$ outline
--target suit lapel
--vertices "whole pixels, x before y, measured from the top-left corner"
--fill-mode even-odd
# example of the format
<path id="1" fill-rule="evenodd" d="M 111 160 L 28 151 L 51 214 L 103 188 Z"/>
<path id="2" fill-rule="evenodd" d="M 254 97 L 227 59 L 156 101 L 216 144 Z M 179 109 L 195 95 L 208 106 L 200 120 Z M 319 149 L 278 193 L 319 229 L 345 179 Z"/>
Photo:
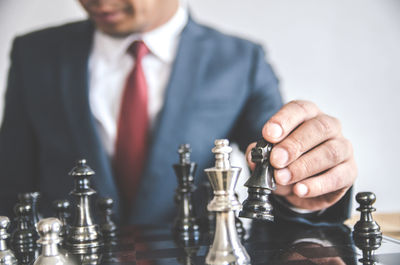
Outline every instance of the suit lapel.
<path id="1" fill-rule="evenodd" d="M 196 88 L 197 80 L 201 71 L 201 65 L 202 57 L 205 47 L 202 42 L 202 33 L 197 24 L 190 19 L 182 32 L 177 54 L 166 90 L 164 105 L 153 132 L 150 148 L 147 158 L 147 163 L 146 167 L 139 191 L 137 195 L 134 207 L 134 211 L 131 217 L 131 222 L 141 223 L 146 221 L 146 212 L 150 215 L 155 211 L 161 212 L 160 208 L 154 207 L 161 201 L 169 202 L 172 198 L 169 189 L 174 186 L 175 180 L 166 179 L 166 175 L 171 175 L 166 169 L 172 168 L 172 164 L 177 161 L 176 150 L 181 141 L 185 141 L 185 129 L 188 119 L 193 92 Z"/>
<path id="2" fill-rule="evenodd" d="M 117 207 L 117 212 L 119 212 L 119 200 L 117 190 L 113 180 L 110 162 L 100 141 L 97 131 L 95 121 L 90 109 L 88 91 L 88 59 L 92 43 L 94 28 L 90 21 L 85 21 L 61 47 L 61 58 L 60 81 L 62 93 L 62 99 L 67 118 L 68 126 L 74 139 L 78 153 L 77 159 L 85 158 L 90 166 L 97 172 L 91 181 L 93 185 L 101 196 L 109 196 L 113 198 Z"/>

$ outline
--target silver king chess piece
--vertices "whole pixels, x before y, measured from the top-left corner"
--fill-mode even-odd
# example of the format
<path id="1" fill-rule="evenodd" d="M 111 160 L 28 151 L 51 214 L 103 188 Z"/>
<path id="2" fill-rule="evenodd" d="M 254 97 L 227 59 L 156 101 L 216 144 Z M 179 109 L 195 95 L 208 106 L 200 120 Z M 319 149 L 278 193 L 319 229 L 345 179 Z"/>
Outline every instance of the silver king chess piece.
<path id="1" fill-rule="evenodd" d="M 215 140 L 215 147 L 211 150 L 215 155 L 215 166 L 212 168 L 205 169 L 212 187 L 215 196 L 207 206 L 208 211 L 216 212 L 216 227 L 213 242 L 206 256 L 206 264 L 215 265 L 237 265 L 250 264 L 250 258 L 245 249 L 242 245 L 238 236 L 235 223 L 235 211 L 241 210 L 242 206 L 235 195 L 235 186 L 242 168 L 231 166 L 229 159 L 232 149 L 229 145 L 229 141 L 225 139 Z"/>
<path id="2" fill-rule="evenodd" d="M 262 139 L 260 139 L 251 151 L 252 161 L 256 164 L 251 176 L 244 185 L 248 188 L 248 198 L 243 203 L 243 209 L 240 211 L 239 216 L 253 219 L 257 219 L 269 221 L 274 221 L 273 208 L 272 204 L 270 202 L 269 197 L 272 191 L 276 189 L 276 185 L 273 173 L 273 168 L 270 164 L 270 155 L 272 148 L 272 144 Z"/>
<path id="3" fill-rule="evenodd" d="M 74 254 L 86 254 L 89 252 L 97 252 L 102 245 L 102 238 L 98 225 L 94 223 L 91 212 L 90 201 L 90 197 L 96 193 L 96 191 L 90 187 L 90 183 L 89 178 L 96 173 L 86 164 L 86 160 L 82 158 L 71 171 L 69 174 L 74 178 L 74 188 L 70 194 L 76 197 L 76 210 L 73 224 L 70 226 L 66 244 L 70 252 Z"/>
<path id="4" fill-rule="evenodd" d="M 14 255 L 12 251 L 8 248 L 7 244 L 7 240 L 10 236 L 7 232 L 10 222 L 9 218 L 5 216 L 0 216 L 0 265 L 17 265 L 17 260 Z"/>

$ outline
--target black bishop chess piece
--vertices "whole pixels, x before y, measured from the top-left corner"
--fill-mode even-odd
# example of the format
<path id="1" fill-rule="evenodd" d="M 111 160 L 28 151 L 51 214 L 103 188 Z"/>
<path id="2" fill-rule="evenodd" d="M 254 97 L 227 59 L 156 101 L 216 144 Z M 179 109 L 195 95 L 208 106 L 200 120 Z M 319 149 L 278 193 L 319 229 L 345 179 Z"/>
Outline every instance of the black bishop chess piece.
<path id="1" fill-rule="evenodd" d="M 39 210 L 38 212 L 39 201 L 41 196 L 39 192 L 28 192 L 26 193 L 19 193 L 18 196 L 19 202 L 22 204 L 29 204 L 31 207 L 32 211 L 31 216 L 31 220 L 36 229 L 38 223 L 40 219 Z"/>
<path id="2" fill-rule="evenodd" d="M 57 218 L 61 221 L 62 225 L 62 227 L 60 232 L 60 236 L 62 240 L 60 245 L 64 245 L 69 231 L 69 219 L 71 214 L 70 211 L 71 210 L 70 203 L 68 200 L 57 200 L 53 202 L 53 207 L 55 211 L 56 215 Z"/>
<path id="3" fill-rule="evenodd" d="M 173 167 L 177 177 L 178 185 L 176 192 L 175 199 L 178 209 L 177 215 L 174 221 L 174 234 L 183 241 L 198 241 L 200 236 L 200 230 L 198 221 L 196 217 L 194 207 L 193 209 L 192 195 L 196 188 L 194 184 L 194 176 L 197 166 L 197 164 L 191 161 L 191 149 L 189 144 L 181 144 L 178 149 L 179 159 L 179 164 L 174 164 Z"/>
<path id="4" fill-rule="evenodd" d="M 359 260 L 363 265 L 371 265 L 375 264 L 373 257 L 373 252 L 381 246 L 382 240 L 382 233 L 380 227 L 374 219 L 373 220 L 372 214 L 376 209 L 372 206 L 376 200 L 375 194 L 371 192 L 361 192 L 356 194 L 356 199 L 360 206 L 356 209 L 361 212 L 360 219 L 354 226 L 353 235 L 353 239 L 355 244 L 358 248 L 362 250 L 363 254 L 363 258 Z"/>
<path id="5" fill-rule="evenodd" d="M 14 253 L 20 264 L 31 264 L 35 260 L 38 255 L 36 240 L 38 239 L 38 235 L 35 228 L 31 222 L 32 210 L 31 206 L 28 204 L 22 204 L 18 203 L 14 208 L 14 210 L 16 217 L 16 227 L 12 234 L 11 238 L 12 246 Z"/>
<path id="6" fill-rule="evenodd" d="M 98 214 L 100 218 L 100 230 L 103 236 L 103 238 L 106 243 L 115 241 L 115 240 L 117 236 L 117 227 L 113 220 L 112 221 L 113 210 L 112 210 L 114 203 L 113 199 L 110 197 L 103 197 L 105 198 L 100 198 L 97 200 L 97 204 Z"/>
<path id="7" fill-rule="evenodd" d="M 273 207 L 269 199 L 271 192 L 276 189 L 276 185 L 273 173 L 273 168 L 270 163 L 269 159 L 272 148 L 272 144 L 262 139 L 260 139 L 251 151 L 252 161 L 256 164 L 251 176 L 244 185 L 248 188 L 248 198 L 243 203 L 243 208 L 238 215 L 241 217 L 270 221 L 274 221 Z"/>
<path id="8" fill-rule="evenodd" d="M 66 258 L 58 249 L 58 245 L 62 240 L 59 235 L 62 229 L 63 224 L 56 218 L 47 218 L 40 220 L 37 226 L 37 229 L 40 235 L 38 242 L 42 247 L 42 253 L 36 260 L 33 265 L 71 265 L 71 261 Z"/>
<path id="9" fill-rule="evenodd" d="M 86 164 L 86 160 L 83 159 L 78 161 L 77 165 L 68 174 L 74 178 L 74 189 L 69 193 L 75 197 L 76 201 L 74 221 L 70 227 L 67 238 L 66 245 L 69 251 L 74 254 L 83 254 L 82 259 L 91 259 L 95 260 L 99 257 L 95 254 L 98 253 L 102 245 L 102 240 L 98 225 L 94 222 L 91 211 L 90 198 L 97 192 L 90 187 L 90 183 L 89 178 L 93 176 L 96 173 Z"/>
<path id="10" fill-rule="evenodd" d="M 0 216 L 0 265 L 17 265 L 17 260 L 13 252 L 9 249 L 7 245 L 7 241 L 9 237 L 9 235 L 7 232 L 10 222 L 9 218 L 5 216 Z"/>

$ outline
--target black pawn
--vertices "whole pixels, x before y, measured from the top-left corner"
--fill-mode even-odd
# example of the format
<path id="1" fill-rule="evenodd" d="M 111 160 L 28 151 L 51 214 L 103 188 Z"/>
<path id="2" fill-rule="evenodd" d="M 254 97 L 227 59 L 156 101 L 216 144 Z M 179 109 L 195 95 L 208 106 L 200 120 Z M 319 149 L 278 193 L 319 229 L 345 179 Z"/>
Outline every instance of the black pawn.
<path id="1" fill-rule="evenodd" d="M 243 223 L 241 219 L 235 215 L 235 222 L 236 230 L 238 235 L 241 240 L 244 240 L 246 234 L 246 230 L 244 228 Z M 239 198 L 239 197 L 237 193 L 235 193 L 235 196 L 238 200 Z"/>
<path id="2" fill-rule="evenodd" d="M 192 162 L 190 158 L 191 152 L 190 144 L 183 144 L 178 148 L 179 160 L 179 164 L 174 164 L 173 166 L 178 182 L 178 187 L 176 191 L 175 201 L 178 205 L 178 212 L 174 222 L 174 229 L 175 235 L 179 237 L 181 240 L 190 241 L 198 241 L 200 233 L 198 222 L 193 208 L 192 195 L 196 188 L 194 184 L 194 175 L 197 167 L 196 163 Z"/>
<path id="3" fill-rule="evenodd" d="M 60 232 L 60 236 L 62 239 L 62 244 L 64 244 L 69 231 L 69 219 L 71 214 L 70 211 L 70 204 L 68 200 L 57 200 L 53 202 L 53 207 L 55 211 L 56 215 L 57 218 L 61 221 L 62 225 L 61 231 Z"/>
<path id="4" fill-rule="evenodd" d="M 260 139 L 251 151 L 252 160 L 256 165 L 252 174 L 248 181 L 244 184 L 248 189 L 248 198 L 243 203 L 243 209 L 240 211 L 239 216 L 253 219 L 257 219 L 269 221 L 274 221 L 273 211 L 273 207 L 269 199 L 271 192 L 276 189 L 275 180 L 273 174 L 273 168 L 270 164 L 269 158 L 272 148 L 272 144 L 262 139 Z"/>
<path id="5" fill-rule="evenodd" d="M 12 242 L 12 246 L 14 250 L 15 255 L 21 264 L 29 264 L 37 258 L 38 254 L 36 240 L 37 242 L 38 236 L 36 230 L 33 226 L 31 222 L 32 209 L 29 204 L 18 204 L 14 207 L 14 211 L 16 216 L 15 222 L 16 220 L 17 226 L 13 232 L 11 238 Z"/>
<path id="6" fill-rule="evenodd" d="M 25 193 L 22 193 L 18 194 L 18 198 L 20 203 L 23 204 L 28 204 L 32 207 L 31 221 L 35 227 L 36 229 L 38 223 L 40 219 L 39 215 L 38 208 L 40 197 L 41 197 L 39 192 L 29 192 Z"/>
<path id="7" fill-rule="evenodd" d="M 374 264 L 373 255 L 373 251 L 377 249 L 381 246 L 382 240 L 382 232 L 380 231 L 380 227 L 373 219 L 372 214 L 376 209 L 372 206 L 376 200 L 375 194 L 371 192 L 361 192 L 356 195 L 356 200 L 361 205 L 357 209 L 361 213 L 359 221 L 355 224 L 353 232 L 353 239 L 357 247 L 362 250 L 363 254 L 363 258 L 358 260 L 365 265 L 370 265 Z"/>
<path id="8" fill-rule="evenodd" d="M 99 210 L 100 224 L 100 229 L 102 233 L 104 240 L 107 242 L 111 241 L 116 238 L 117 234 L 117 227 L 115 223 L 113 222 L 112 218 L 113 210 L 112 210 L 114 203 L 113 199 L 109 197 L 105 197 L 103 198 L 99 198 L 97 202 L 97 209 Z"/>

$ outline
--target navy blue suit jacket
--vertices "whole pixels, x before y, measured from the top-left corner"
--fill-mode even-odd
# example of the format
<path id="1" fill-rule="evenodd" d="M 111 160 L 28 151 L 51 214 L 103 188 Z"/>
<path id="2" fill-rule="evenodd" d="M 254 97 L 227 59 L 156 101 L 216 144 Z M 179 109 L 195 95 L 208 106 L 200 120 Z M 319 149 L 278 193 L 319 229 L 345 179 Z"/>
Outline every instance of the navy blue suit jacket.
<path id="1" fill-rule="evenodd" d="M 114 180 L 110 160 L 105 152 L 97 132 L 94 118 L 90 110 L 88 98 L 88 57 L 91 47 L 94 29 L 92 22 L 84 21 L 47 29 L 16 38 L 13 45 L 3 124 L 0 136 L 0 172 L 1 176 L 0 195 L 0 213 L 9 214 L 19 192 L 38 190 L 42 192 L 42 209 L 49 214 L 50 203 L 54 200 L 67 197 L 73 182 L 68 173 L 78 159 L 85 158 L 97 174 L 91 181 L 100 196 L 111 196 L 116 202 L 116 213 L 120 216 L 120 201 Z M 152 134 L 145 171 L 130 216 L 130 223 L 157 223 L 170 221 L 174 214 L 173 194 L 177 184 L 171 165 L 178 160 L 176 151 L 179 144 L 190 143 L 193 151 L 192 160 L 198 163 L 197 185 L 205 180 L 202 170 L 212 165 L 214 160 L 211 149 L 216 138 L 228 138 L 243 150 L 252 142 L 261 137 L 262 126 L 282 105 L 277 78 L 265 60 L 265 56 L 261 47 L 243 39 L 225 35 L 190 20 L 182 33 L 177 55 L 166 91 L 164 106 Z M 342 220 L 347 208 L 342 203 L 334 213 L 327 216 L 327 220 L 335 220 L 338 215 Z"/>

